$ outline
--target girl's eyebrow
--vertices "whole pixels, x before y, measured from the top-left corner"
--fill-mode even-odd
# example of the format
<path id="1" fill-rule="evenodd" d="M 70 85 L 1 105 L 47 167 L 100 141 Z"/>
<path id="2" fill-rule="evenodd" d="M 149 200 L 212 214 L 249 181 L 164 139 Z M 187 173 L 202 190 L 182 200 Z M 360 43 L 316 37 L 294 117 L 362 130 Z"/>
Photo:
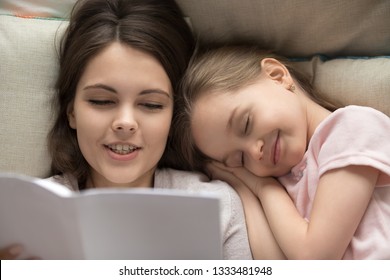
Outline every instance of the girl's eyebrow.
<path id="1" fill-rule="evenodd" d="M 226 128 L 227 130 L 231 129 L 233 125 L 233 121 L 235 117 L 235 115 L 237 111 L 238 107 L 235 107 L 232 112 L 228 120 L 228 122 Z"/>
<path id="2" fill-rule="evenodd" d="M 83 88 L 83 90 L 96 89 L 102 89 L 116 94 L 119 92 L 113 88 L 109 86 L 104 84 L 99 83 L 97 84 L 89 85 Z M 165 95 L 169 98 L 172 98 L 171 94 L 163 90 L 156 88 L 152 89 L 150 89 L 144 90 L 140 92 L 140 95 L 151 94 L 157 93 Z"/>
<path id="3" fill-rule="evenodd" d="M 235 107 L 230 115 L 226 126 L 226 130 L 228 131 L 232 129 L 234 120 L 236 116 L 238 108 L 239 107 Z M 224 155 L 221 161 L 221 162 L 227 166 L 227 162 L 229 158 L 229 155 Z"/>

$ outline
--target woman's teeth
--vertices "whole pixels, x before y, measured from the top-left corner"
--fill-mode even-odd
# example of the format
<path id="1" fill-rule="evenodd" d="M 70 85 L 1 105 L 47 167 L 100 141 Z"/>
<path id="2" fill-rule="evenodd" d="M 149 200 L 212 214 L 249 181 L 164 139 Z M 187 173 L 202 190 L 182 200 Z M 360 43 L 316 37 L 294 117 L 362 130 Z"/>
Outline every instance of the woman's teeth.
<path id="1" fill-rule="evenodd" d="M 131 145 L 120 144 L 117 144 L 113 145 L 108 145 L 108 148 L 112 151 L 118 154 L 125 155 L 123 154 L 128 154 L 132 152 L 133 152 L 138 149 L 138 147 Z"/>

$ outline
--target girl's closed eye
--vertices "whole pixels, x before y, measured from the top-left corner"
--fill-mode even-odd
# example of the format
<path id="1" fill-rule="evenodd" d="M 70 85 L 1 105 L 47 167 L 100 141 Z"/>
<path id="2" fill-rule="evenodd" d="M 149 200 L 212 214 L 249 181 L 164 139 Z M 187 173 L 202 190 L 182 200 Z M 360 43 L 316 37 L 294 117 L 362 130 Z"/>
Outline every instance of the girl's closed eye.
<path id="1" fill-rule="evenodd" d="M 245 136 L 249 133 L 250 127 L 250 117 L 249 113 L 245 115 L 244 120 L 245 120 L 244 125 L 243 132 L 243 136 Z M 242 168 L 245 164 L 245 156 L 244 152 L 241 152 L 240 161 L 240 165 Z"/>
<path id="2" fill-rule="evenodd" d="M 247 135 L 249 130 L 250 122 L 250 118 L 249 114 L 246 114 L 245 117 L 246 120 L 244 124 L 243 135 Z"/>

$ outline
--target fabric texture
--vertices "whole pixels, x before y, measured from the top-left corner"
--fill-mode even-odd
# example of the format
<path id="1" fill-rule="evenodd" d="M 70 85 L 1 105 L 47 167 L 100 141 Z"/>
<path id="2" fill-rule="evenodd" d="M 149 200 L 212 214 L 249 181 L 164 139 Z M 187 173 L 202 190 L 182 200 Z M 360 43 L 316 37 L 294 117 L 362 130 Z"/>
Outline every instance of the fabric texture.
<path id="1" fill-rule="evenodd" d="M 176 0 L 191 23 L 194 30 L 202 41 L 225 43 L 229 42 L 246 41 L 256 42 L 265 48 L 270 49 L 287 56 L 298 57 L 309 57 L 319 54 L 325 54 L 333 57 L 343 55 L 374 56 L 390 54 L 390 35 L 388 27 L 390 26 L 390 1 L 370 1 L 366 0 L 344 1 L 336 0 L 318 1 L 296 0 L 292 1 L 278 0 L 242 0 L 238 1 L 222 0 Z M 76 0 L 1 0 L 0 5 L 0 13 L 24 16 L 68 18 L 72 7 Z"/>
<path id="2" fill-rule="evenodd" d="M 336 0 L 318 1 L 296 0 L 292 1 L 278 0 L 242 0 L 238 1 L 222 0 L 178 0 L 179 4 L 190 20 L 195 31 L 202 41 L 224 43 L 243 41 L 255 42 L 264 48 L 271 49 L 280 54 L 291 57 L 309 57 L 319 54 L 327 55 L 332 57 L 348 55 L 363 56 L 390 55 L 390 34 L 389 30 L 390 22 L 390 1 L 370 1 L 366 0 L 344 1 Z"/>
<path id="3" fill-rule="evenodd" d="M 390 259 L 390 141 L 390 118 L 382 113 L 371 108 L 358 106 L 348 106 L 334 112 L 319 125 L 312 137 L 307 151 L 302 161 L 292 169 L 290 174 L 280 177 L 279 180 L 285 187 L 300 213 L 305 219 L 310 220 L 312 207 L 320 177 L 328 171 L 352 165 L 361 165 L 374 167 L 380 171 L 380 175 L 370 203 L 355 234 L 346 251 L 343 259 Z"/>
<path id="4" fill-rule="evenodd" d="M 0 15 L 0 118 L 2 125 L 0 132 L 0 152 L 2 156 L 0 163 L 0 171 L 13 172 L 44 178 L 48 176 L 50 168 L 50 159 L 47 152 L 46 135 L 52 124 L 50 102 L 54 93 L 58 67 L 58 59 L 57 55 L 58 43 L 68 23 L 66 20 L 31 19 L 5 15 Z M 340 102 L 345 105 L 354 104 L 371 106 L 385 113 L 390 116 L 390 57 L 381 57 L 369 59 L 349 59 L 343 58 L 325 60 L 317 56 L 310 60 L 293 62 L 310 76 L 316 88 L 326 97 Z M 212 11 L 216 2 L 195 1 L 190 3 L 200 5 L 197 9 L 205 5 Z M 250 3 L 246 0 L 244 6 L 235 10 L 235 14 L 239 14 Z M 236 3 L 230 2 L 229 7 L 233 8 Z M 182 0 L 178 2 L 187 6 L 186 1 Z M 224 32 L 231 32 L 226 27 Z"/>
<path id="5" fill-rule="evenodd" d="M 221 226 L 223 246 L 223 255 L 224 259 L 228 259 L 245 260 L 252 259 L 247 233 L 244 214 L 241 201 L 236 192 L 228 185 L 221 181 L 213 181 L 209 182 L 206 176 L 202 174 L 180 171 L 169 169 L 156 170 L 154 181 L 155 188 L 172 189 L 178 189 L 195 193 L 205 191 L 215 193 L 220 196 L 221 200 Z M 74 177 L 67 175 L 65 176 L 55 176 L 47 179 L 61 184 L 66 186 L 72 190 L 78 191 L 78 184 Z"/>
<path id="6" fill-rule="evenodd" d="M 293 62 L 294 66 L 300 69 L 310 77 L 312 84 L 322 97 L 333 102 L 344 106 L 349 105 L 354 105 L 369 106 L 381 111 L 390 116 L 390 57 L 352 58 L 346 58 L 328 59 L 320 56 L 316 56 L 308 61 Z"/>
<path id="7" fill-rule="evenodd" d="M 21 16 L 26 17 L 36 17 L 59 18 L 69 18 L 71 10 L 76 0 L 16 0 L 0 0 L 0 14 L 9 14 Z"/>
<path id="8" fill-rule="evenodd" d="M 38 177 L 45 177 L 49 175 L 50 160 L 47 150 L 46 139 L 48 131 L 52 123 L 51 106 L 51 100 L 54 93 L 54 88 L 58 70 L 57 49 L 57 44 L 67 22 L 54 20 L 28 19 L 1 15 L 0 20 L 0 119 L 1 123 L 0 138 L 0 153 L 3 157 L 0 161 L 0 171 L 15 172 Z"/>
<path id="9" fill-rule="evenodd" d="M 262 47 L 271 49 L 289 57 L 310 57 L 321 53 L 331 57 L 342 56 L 390 56 L 390 1 L 371 1 L 367 0 L 345 1 L 336 0 L 322 1 L 244 0 L 239 1 L 219 0 L 177 0 L 201 41 L 215 43 L 237 42 L 242 40 L 260 43 Z M 50 108 L 50 102 L 53 95 L 58 66 L 57 56 L 58 42 L 68 23 L 66 20 L 52 19 L 52 17 L 66 18 L 74 0 L 25 0 L 21 1 L 5 0 L 0 2 L 0 119 L 1 123 L 0 136 L 0 171 L 21 173 L 32 176 L 43 178 L 48 176 L 50 168 L 50 158 L 47 152 L 46 136 L 53 121 Z M 311 60 L 295 63 L 310 75 L 314 84 L 323 95 L 347 104 L 356 104 L 375 107 L 390 116 L 390 58 L 323 60 L 317 56 Z M 238 241 L 236 248 L 233 241 L 224 247 L 233 252 L 245 242 L 239 237 L 235 237 Z M 9 16 L 11 14 L 36 17 L 51 17 L 51 19 L 38 19 Z M 232 211 L 237 211 L 236 216 L 242 216 L 240 208 L 235 210 L 233 206 Z M 160 175 L 169 182 L 169 175 Z M 237 197 L 232 195 L 233 205 Z M 199 188 L 206 188 L 202 183 Z M 239 236 L 243 233 L 233 233 Z M 244 253 L 238 256 L 248 255 Z"/>

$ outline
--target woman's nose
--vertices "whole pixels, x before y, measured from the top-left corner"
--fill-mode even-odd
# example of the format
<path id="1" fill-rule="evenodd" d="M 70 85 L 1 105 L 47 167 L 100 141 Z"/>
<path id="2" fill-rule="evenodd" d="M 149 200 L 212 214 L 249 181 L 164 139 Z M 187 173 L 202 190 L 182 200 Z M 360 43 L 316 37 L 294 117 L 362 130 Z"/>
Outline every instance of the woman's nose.
<path id="1" fill-rule="evenodd" d="M 112 125 L 113 130 L 119 132 L 129 132 L 134 133 L 138 128 L 138 124 L 135 117 L 134 112 L 132 109 L 128 108 L 121 108 L 116 115 Z"/>

